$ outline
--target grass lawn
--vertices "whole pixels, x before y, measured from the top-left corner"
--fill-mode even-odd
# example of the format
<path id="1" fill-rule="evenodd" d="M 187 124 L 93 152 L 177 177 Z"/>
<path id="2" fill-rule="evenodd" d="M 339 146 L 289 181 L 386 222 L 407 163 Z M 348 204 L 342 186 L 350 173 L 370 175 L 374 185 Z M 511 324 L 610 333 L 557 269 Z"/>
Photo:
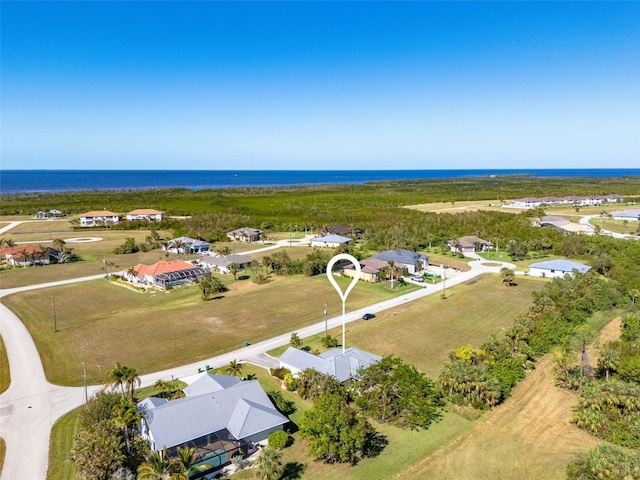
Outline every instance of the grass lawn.
<path id="1" fill-rule="evenodd" d="M 47 476 L 47 480 L 80 480 L 83 478 L 76 475 L 74 465 L 67 459 L 73 443 L 73 441 L 79 430 L 79 414 L 82 407 L 78 407 L 57 420 L 52 427 L 50 438 L 49 451 L 49 462 Z"/>
<path id="2" fill-rule="evenodd" d="M 22 237 L 26 235 L 37 234 L 44 240 L 50 240 L 49 234 L 53 235 L 53 238 L 60 238 L 60 234 L 69 238 L 76 237 L 87 236 L 83 233 L 79 233 L 73 229 L 68 219 L 59 219 L 55 220 L 32 220 L 15 226 L 4 234 L 10 237 L 15 241 L 24 241 Z M 101 235 L 92 235 L 95 236 L 103 236 Z"/>
<path id="3" fill-rule="evenodd" d="M 0 394 L 4 392 L 9 388 L 10 384 L 10 373 L 8 359 L 7 355 L 6 348 L 3 342 L 2 337 L 0 337 Z"/>
<path id="4" fill-rule="evenodd" d="M 477 348 L 493 333 L 499 333 L 513 323 L 517 316 L 526 312 L 531 304 L 531 292 L 542 287 L 544 280 L 517 277 L 517 287 L 505 287 L 498 275 L 484 275 L 466 284 L 449 289 L 446 301 L 435 294 L 378 314 L 374 319 L 367 321 L 358 321 L 347 325 L 347 344 L 383 356 L 393 354 L 412 364 L 432 378 L 437 378 L 441 364 L 447 359 L 447 352 L 471 342 Z M 341 329 L 335 329 L 329 333 L 341 340 Z"/>
<path id="5" fill-rule="evenodd" d="M 331 317 L 341 314 L 341 301 L 325 275 L 315 277 L 277 277 L 266 285 L 257 285 L 250 281 L 232 282 L 230 291 L 213 300 L 202 302 L 198 286 L 181 287 L 165 292 L 138 293 L 101 280 L 26 292 L 4 298 L 3 302 L 24 321 L 32 336 L 40 353 L 48 380 L 61 385 L 80 385 L 82 380 L 82 361 L 86 362 L 89 383 L 101 383 L 106 370 L 117 361 L 136 368 L 141 374 L 194 362 L 240 348 L 245 340 L 255 343 L 322 320 L 325 301 Z M 353 310 L 420 288 L 409 284 L 392 292 L 381 284 L 373 285 L 362 282 L 350 294 L 348 309 Z M 53 332 L 51 295 L 55 295 L 58 332 Z M 347 283 L 346 279 L 338 278 L 339 283 Z M 225 276 L 225 280 L 232 280 L 232 276 Z"/>
<path id="6" fill-rule="evenodd" d="M 413 205 L 406 205 L 405 208 L 426 212 L 433 212 L 460 213 L 468 211 L 487 210 L 505 212 L 521 213 L 522 209 L 511 209 L 502 207 L 499 201 L 491 200 L 479 200 L 477 201 L 437 202 Z"/>
<path id="7" fill-rule="evenodd" d="M 4 460 L 6 452 L 6 444 L 3 438 L 0 437 L 0 475 L 3 469 Z"/>

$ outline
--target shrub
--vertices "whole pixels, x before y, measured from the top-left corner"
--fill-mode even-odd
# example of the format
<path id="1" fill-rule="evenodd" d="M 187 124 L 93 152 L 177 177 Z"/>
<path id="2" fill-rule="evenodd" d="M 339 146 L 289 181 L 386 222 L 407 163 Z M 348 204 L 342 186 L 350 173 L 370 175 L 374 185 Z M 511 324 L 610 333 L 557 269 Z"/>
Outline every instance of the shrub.
<path id="1" fill-rule="evenodd" d="M 289 436 L 282 430 L 277 430 L 268 435 L 268 443 L 269 447 L 279 450 L 285 449 L 289 441 Z"/>
<path id="2" fill-rule="evenodd" d="M 279 380 L 284 380 L 286 376 L 286 375 L 292 373 L 287 369 L 282 367 L 273 369 L 275 368 L 270 369 L 270 374 L 275 377 L 281 379 Z"/>
<path id="3" fill-rule="evenodd" d="M 297 381 L 293 376 L 291 373 L 286 373 L 283 380 L 284 384 L 288 391 L 296 391 L 297 389 Z"/>
<path id="4" fill-rule="evenodd" d="M 266 393 L 272 402 L 275 406 L 283 415 L 288 416 L 296 411 L 295 403 L 291 400 L 287 400 L 282 393 L 283 392 L 273 390 Z"/>

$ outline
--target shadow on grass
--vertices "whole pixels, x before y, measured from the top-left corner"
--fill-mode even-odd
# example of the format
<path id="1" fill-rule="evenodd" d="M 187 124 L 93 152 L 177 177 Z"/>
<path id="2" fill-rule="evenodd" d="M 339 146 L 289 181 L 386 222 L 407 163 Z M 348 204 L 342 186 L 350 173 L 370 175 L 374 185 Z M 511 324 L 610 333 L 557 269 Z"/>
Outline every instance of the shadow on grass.
<path id="1" fill-rule="evenodd" d="M 373 432 L 366 441 L 363 447 L 363 457 L 369 458 L 373 458 L 378 456 L 384 449 L 388 444 L 388 440 L 386 436 L 377 432 Z"/>
<path id="2" fill-rule="evenodd" d="M 305 465 L 298 462 L 288 462 L 284 467 L 283 472 L 280 478 L 282 480 L 291 480 L 300 479 L 305 469 Z"/>

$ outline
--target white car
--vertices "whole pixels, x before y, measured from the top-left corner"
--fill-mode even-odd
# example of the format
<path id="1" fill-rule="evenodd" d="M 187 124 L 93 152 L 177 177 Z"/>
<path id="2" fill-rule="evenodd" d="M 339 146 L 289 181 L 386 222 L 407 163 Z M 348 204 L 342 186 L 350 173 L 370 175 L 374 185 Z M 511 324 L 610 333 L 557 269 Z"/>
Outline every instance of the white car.
<path id="1" fill-rule="evenodd" d="M 420 283 L 424 283 L 424 281 L 423 277 L 416 275 L 414 275 L 410 277 L 411 280 Z"/>

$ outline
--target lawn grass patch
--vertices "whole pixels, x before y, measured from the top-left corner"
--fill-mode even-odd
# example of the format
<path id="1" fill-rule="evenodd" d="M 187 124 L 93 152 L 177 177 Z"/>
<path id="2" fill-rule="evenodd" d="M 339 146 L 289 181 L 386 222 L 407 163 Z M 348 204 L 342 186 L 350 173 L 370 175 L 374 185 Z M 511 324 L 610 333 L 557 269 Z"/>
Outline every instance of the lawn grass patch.
<path id="1" fill-rule="evenodd" d="M 331 317 L 341 315 L 341 301 L 324 274 L 314 277 L 276 277 L 269 284 L 259 285 L 246 281 L 232 282 L 232 276 L 228 275 L 223 278 L 231 282 L 229 291 L 210 301 L 202 302 L 198 286 L 179 287 L 166 292 L 153 290 L 143 294 L 113 285 L 105 279 L 19 293 L 5 298 L 3 302 L 22 319 L 33 337 L 41 357 L 48 380 L 58 384 L 79 386 L 82 381 L 82 362 L 86 362 L 88 383 L 102 383 L 105 371 L 117 361 L 135 368 L 142 374 L 199 361 L 240 348 L 245 340 L 254 343 L 321 321 L 325 302 Z M 419 287 L 408 285 L 395 291 L 362 282 L 351 294 L 348 306 L 350 311 L 412 291 Z M 58 332 L 53 332 L 51 295 L 55 295 Z M 337 277 L 338 284 L 346 284 L 348 280 Z"/>
<path id="2" fill-rule="evenodd" d="M 4 392 L 9 388 L 11 379 L 10 376 L 10 371 L 6 347 L 1 336 L 0 337 L 0 395 Z"/>
<path id="3" fill-rule="evenodd" d="M 6 451 L 6 443 L 2 437 L 0 437 L 0 474 L 2 473 Z"/>
<path id="4" fill-rule="evenodd" d="M 75 467 L 68 459 L 74 440 L 79 430 L 80 421 L 79 416 L 80 412 L 83 407 L 78 407 L 58 419 L 54 424 L 51 431 L 49 447 L 49 461 L 47 475 L 47 480 L 82 480 L 82 477 L 76 475 Z"/>

